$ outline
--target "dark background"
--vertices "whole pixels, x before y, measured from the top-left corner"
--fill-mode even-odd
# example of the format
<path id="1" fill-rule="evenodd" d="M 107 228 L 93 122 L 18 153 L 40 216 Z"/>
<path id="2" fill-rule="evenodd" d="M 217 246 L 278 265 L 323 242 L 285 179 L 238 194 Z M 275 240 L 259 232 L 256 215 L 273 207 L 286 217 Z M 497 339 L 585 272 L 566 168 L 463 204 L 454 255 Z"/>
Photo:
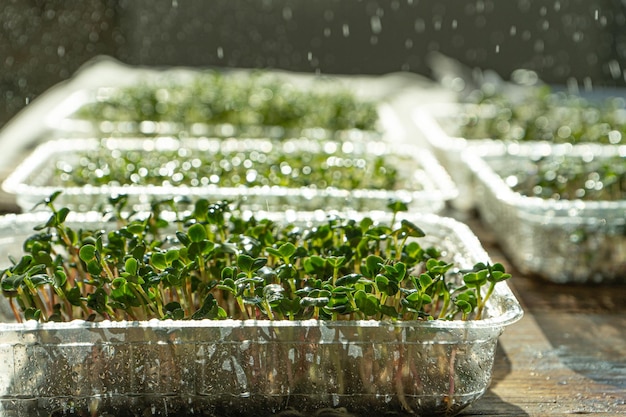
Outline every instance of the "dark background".
<path id="1" fill-rule="evenodd" d="M 517 68 L 533 69 L 547 83 L 576 85 L 586 88 L 626 86 L 626 0 L 215 0 L 0 0 L 0 127 L 46 89 L 69 77 L 82 65 L 95 56 L 105 54 L 129 64 L 159 66 L 170 65 L 273 68 L 331 74 L 382 74 L 404 70 L 433 77 L 427 58 L 431 52 L 438 52 L 454 58 L 471 68 L 493 69 L 505 79 Z"/>

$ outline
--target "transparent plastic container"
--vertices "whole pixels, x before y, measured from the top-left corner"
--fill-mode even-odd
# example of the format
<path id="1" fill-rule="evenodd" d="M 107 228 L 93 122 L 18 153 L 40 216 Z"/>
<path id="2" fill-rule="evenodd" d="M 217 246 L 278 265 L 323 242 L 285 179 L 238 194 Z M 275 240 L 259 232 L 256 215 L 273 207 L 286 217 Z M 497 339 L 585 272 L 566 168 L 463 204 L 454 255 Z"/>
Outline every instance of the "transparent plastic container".
<path id="1" fill-rule="evenodd" d="M 382 103 L 378 104 L 378 110 L 381 128 L 377 130 L 353 129 L 331 129 L 327 127 L 317 127 L 313 126 L 300 128 L 255 124 L 244 124 L 197 122 L 188 122 L 169 120 L 120 120 L 101 118 L 85 118 L 76 113 L 82 107 L 98 101 L 99 96 L 110 95 L 117 87 L 98 87 L 90 89 L 82 89 L 71 94 L 65 99 L 52 108 L 48 124 L 50 128 L 66 137 L 102 136 L 125 137 L 129 136 L 146 137 L 169 135 L 180 136 L 209 136 L 226 138 L 230 137 L 265 138 L 281 139 L 295 137 L 305 137 L 311 139 L 338 140 L 343 141 L 367 140 L 376 141 L 385 138 L 385 127 L 397 123 L 394 116 L 388 106 Z"/>
<path id="2" fill-rule="evenodd" d="M 238 68 L 200 70 L 192 67 L 154 68 L 126 65 L 114 60 L 102 59 L 78 71 L 71 89 L 62 86 L 66 93 L 64 98 L 49 108 L 45 118 L 45 126 L 66 136 L 77 135 L 147 136 L 164 135 L 202 135 L 288 138 L 297 135 L 336 140 L 359 137 L 378 140 L 387 136 L 388 127 L 397 123 L 397 118 L 384 96 L 393 91 L 393 82 L 380 77 L 361 79 L 349 76 L 327 76 L 268 69 L 262 71 Z M 90 108 L 97 104 L 108 104 L 98 109 Z"/>
<path id="3" fill-rule="evenodd" d="M 413 119 L 422 139 L 429 145 L 433 152 L 444 168 L 450 173 L 451 177 L 458 189 L 458 197 L 452 201 L 455 208 L 465 211 L 474 208 L 473 185 L 472 171 L 467 168 L 463 161 L 463 155 L 468 151 L 481 155 L 485 155 L 502 153 L 506 146 L 501 140 L 487 138 L 481 139 L 466 139 L 461 136 L 460 129 L 462 118 L 469 113 L 476 114 L 478 106 L 454 103 L 436 103 L 416 108 L 412 113 Z M 489 107 L 481 107 L 488 114 Z"/>
<path id="4" fill-rule="evenodd" d="M 595 283 L 626 282 L 626 200 L 605 201 L 560 200 L 526 196 L 514 191 L 506 182 L 506 177 L 522 170 L 533 170 L 534 161 L 539 157 L 564 155 L 568 157 L 597 159 L 619 156 L 626 158 L 626 147 L 605 145 L 554 145 L 537 143 L 525 145 L 510 145 L 506 153 L 481 157 L 467 152 L 463 159 L 465 166 L 476 175 L 475 200 L 482 219 L 494 233 L 507 255 L 521 272 L 536 274 L 556 283 Z"/>
<path id="5" fill-rule="evenodd" d="M 504 329 L 522 316 L 522 309 L 505 282 L 498 284 L 486 307 L 484 319 L 475 321 L 415 321 L 407 322 L 353 321 L 349 322 L 224 320 L 123 322 L 14 323 L 10 321 L 6 299 L 2 301 L 0 311 L 6 317 L 0 325 L 0 412 L 3 416 L 98 415 L 132 416 L 139 415 L 268 416 L 296 410 L 307 413 L 324 408 L 342 408 L 356 415 L 433 415 L 452 416 L 482 396 L 489 386 L 498 337 Z M 451 219 L 429 214 L 404 217 L 423 228 L 427 235 L 424 239 L 442 249 L 447 259 L 462 268 L 490 260 L 467 226 Z M 8 255 L 20 256 L 22 242 L 34 225 L 46 222 L 47 212 L 3 216 L 0 220 L 0 249 L 2 266 L 8 263 Z M 102 227 L 94 213 L 71 214 L 66 223 Z M 313 221 L 326 217 L 320 213 L 292 213 L 293 221 Z"/>
<path id="6" fill-rule="evenodd" d="M 96 208 L 106 203 L 111 195 L 128 194 L 131 203 L 139 207 L 148 205 L 155 199 L 179 196 L 228 199 L 241 202 L 248 207 L 263 210 L 283 210 L 287 209 L 306 210 L 347 208 L 357 210 L 384 209 L 390 199 L 399 199 L 409 204 L 412 210 L 439 213 L 456 194 L 456 189 L 450 177 L 429 150 L 408 144 L 395 144 L 380 142 L 334 142 L 296 138 L 277 142 L 268 139 L 212 138 L 192 138 L 181 140 L 169 137 L 160 138 L 58 139 L 42 143 L 10 174 L 3 184 L 4 191 L 14 195 L 19 206 L 27 211 L 57 190 L 61 190 L 60 204 L 84 211 Z M 58 181 L 57 163 L 78 167 L 80 154 L 96 152 L 100 149 L 145 152 L 145 158 L 158 156 L 159 152 L 185 150 L 196 153 L 241 152 L 255 151 L 259 154 L 278 152 L 286 155 L 303 152 L 328 157 L 345 155 L 374 167 L 376 157 L 397 170 L 397 189 L 349 188 L 335 188 L 320 184 L 301 187 L 259 185 L 255 186 L 219 186 L 215 184 L 186 185 L 158 184 L 147 185 L 131 184 L 68 186 Z M 368 179 L 359 177 L 354 181 L 367 183 Z M 363 175 L 363 171 L 356 170 L 356 174 Z M 318 166 L 311 169 L 324 169 Z"/>
<path id="7" fill-rule="evenodd" d="M 73 110 L 80 107 L 79 103 L 86 104 L 93 101 L 98 92 L 83 90 L 77 92 L 65 102 L 61 102 L 51 111 L 55 118 L 49 124 L 52 130 L 66 137 L 102 136 L 121 137 L 133 136 L 140 137 L 152 137 L 170 135 L 185 137 L 190 136 L 207 136 L 227 138 L 232 136 L 248 138 L 272 138 L 278 140 L 295 137 L 305 137 L 310 139 L 348 141 L 376 141 L 385 139 L 385 134 L 382 130 L 345 129 L 337 130 L 321 127 L 291 128 L 287 127 L 253 124 L 208 123 L 200 122 L 188 123 L 164 120 L 107 120 L 85 119 L 72 114 L 67 114 L 69 110 Z M 386 107 L 382 105 L 380 112 L 383 126 L 395 122 Z"/>

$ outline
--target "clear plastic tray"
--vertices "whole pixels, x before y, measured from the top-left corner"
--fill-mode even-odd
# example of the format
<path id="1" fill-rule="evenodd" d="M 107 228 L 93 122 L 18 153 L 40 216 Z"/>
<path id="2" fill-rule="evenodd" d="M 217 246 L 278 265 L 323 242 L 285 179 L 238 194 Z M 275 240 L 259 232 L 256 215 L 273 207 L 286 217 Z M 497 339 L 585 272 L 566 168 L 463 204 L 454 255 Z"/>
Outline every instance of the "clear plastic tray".
<path id="1" fill-rule="evenodd" d="M 352 140 L 357 137 L 379 140 L 387 136 L 388 130 L 393 130 L 398 122 L 397 117 L 383 98 L 389 85 L 379 79 L 360 80 L 354 77 L 330 76 L 321 77 L 317 75 L 275 70 L 257 71 L 246 69 L 199 70 L 195 68 L 180 67 L 164 69 L 129 66 L 116 62 L 103 62 L 100 68 L 87 68 L 81 76 L 89 81 L 85 87 L 77 89 L 51 108 L 45 118 L 48 127 L 65 135 L 81 135 L 145 136 L 186 134 L 195 135 L 262 137 L 282 138 L 303 135 L 310 137 L 339 140 L 345 138 Z M 267 99 L 268 89 L 280 86 L 291 86 L 293 95 L 302 92 L 304 97 L 310 95 L 314 104 L 318 93 L 327 92 L 329 100 L 344 101 L 345 109 L 338 109 L 336 115 L 327 115 L 323 120 L 347 119 L 344 111 L 363 116 L 353 106 L 372 105 L 377 113 L 376 126 L 361 129 L 344 126 L 333 128 L 332 123 L 303 123 L 289 119 L 284 122 L 303 126 L 297 127 L 287 127 L 258 123 L 259 115 L 253 112 L 254 105 L 239 110 L 252 112 L 240 123 L 235 124 L 211 122 L 193 112 L 193 122 L 187 121 L 189 115 L 179 114 L 170 110 L 172 114 L 166 115 L 159 114 L 153 119 L 144 119 L 119 93 L 128 88 L 144 87 L 136 95 L 137 107 L 142 100 L 150 107 L 157 96 L 170 107 L 182 110 L 196 99 L 196 104 L 209 101 L 206 93 L 212 89 L 240 87 L 242 94 L 249 94 L 258 107 Z M 117 101 L 130 107 L 132 115 L 118 111 L 108 116 L 104 115 L 82 116 L 80 110 L 91 104 Z M 282 103 L 277 102 L 272 112 L 278 115 L 290 112 Z M 191 90 L 188 86 L 210 90 L 199 92 L 192 99 L 186 96 Z M 215 81 L 217 85 L 210 87 L 217 73 L 221 75 L 218 79 L 230 81 Z M 323 109 L 315 113 L 308 111 L 305 116 L 325 113 Z M 242 103 L 224 103 L 238 106 Z M 355 118 L 348 118 L 353 123 Z"/>
<path id="2" fill-rule="evenodd" d="M 450 174 L 458 189 L 458 196 L 453 202 L 454 206 L 461 210 L 468 210 L 474 208 L 472 173 L 463 162 L 463 154 L 468 150 L 481 155 L 497 154 L 503 152 L 505 146 L 502 141 L 488 138 L 467 140 L 459 135 L 460 118 L 467 113 L 465 109 L 476 106 L 453 103 L 437 103 L 427 106 L 418 107 L 414 110 L 412 116 L 422 139 L 430 146 L 434 154 L 443 166 Z"/>
<path id="3" fill-rule="evenodd" d="M 523 316 L 520 306 L 506 283 L 498 284 L 486 307 L 484 319 L 476 321 L 350 322 L 290 321 L 190 321 L 27 323 L 10 323 L 8 319 L 0 323 L 0 412 L 3 416 L 94 415 L 214 415 L 267 416 L 291 409 L 306 412 L 327 408 L 344 407 L 349 413 L 385 415 L 454 415 L 483 395 L 490 383 L 497 340 L 503 329 Z M 443 249 L 446 258 L 463 269 L 490 259 L 467 226 L 451 219 L 429 214 L 404 216 L 427 232 L 426 242 Z M 9 254 L 20 256 L 22 242 L 34 225 L 44 223 L 49 214 L 40 212 L 0 217 L 0 266 L 7 266 Z M 95 213 L 70 213 L 67 223 L 104 227 Z M 292 213 L 290 221 L 322 221 L 326 213 Z M 4 299 L 1 311 L 9 310 Z"/>
<path id="4" fill-rule="evenodd" d="M 249 207 L 260 209 L 282 210 L 286 209 L 311 210 L 322 208 L 336 209 L 343 207 L 359 210 L 384 209 L 389 200 L 395 198 L 407 202 L 412 210 L 438 212 L 445 207 L 445 203 L 456 195 L 456 189 L 449 176 L 429 150 L 406 144 L 393 144 L 381 142 L 335 142 L 298 139 L 275 141 L 260 139 L 234 139 L 198 138 L 181 140 L 163 137 L 159 138 L 89 139 L 59 139 L 46 142 L 38 146 L 9 176 L 3 184 L 4 191 L 14 195 L 20 207 L 29 212 L 36 204 L 57 190 L 64 191 L 58 202 L 83 211 L 95 208 L 107 202 L 108 196 L 126 194 L 134 205 L 149 204 L 153 199 L 178 196 L 231 199 L 241 201 Z M 331 156 L 341 150 L 370 164 L 373 157 L 380 156 L 398 169 L 399 188 L 394 190 L 370 189 L 346 189 L 317 186 L 291 188 L 287 186 L 221 187 L 212 184 L 195 186 L 149 185 L 64 186 L 55 183 L 55 164 L 60 160 L 76 166 L 78 153 L 95 151 L 101 148 L 125 150 L 142 150 L 147 153 L 183 148 L 211 153 L 221 150 L 257 150 L 261 153 L 276 152 L 291 153 L 304 150 Z"/>
<path id="5" fill-rule="evenodd" d="M 537 197 L 528 197 L 514 191 L 507 184 L 502 175 L 511 175 L 517 169 L 527 169 L 537 156 L 564 155 L 575 157 L 600 158 L 618 155 L 626 158 L 626 147 L 603 145 L 550 145 L 545 143 L 530 145 L 510 145 L 506 153 L 481 157 L 470 152 L 463 156 L 464 165 L 476 175 L 475 200 L 481 217 L 493 232 L 512 262 L 524 273 L 534 273 L 557 283 L 591 283 L 626 282 L 626 201 L 594 201 L 545 199 Z M 501 174 L 505 169 L 509 174 Z"/>
<path id="6" fill-rule="evenodd" d="M 86 89 L 75 92 L 51 110 L 51 117 L 50 127 L 66 136 L 82 136 L 89 135 L 122 137 L 127 136 L 144 136 L 149 137 L 166 135 L 230 137 L 235 136 L 253 138 L 271 138 L 280 139 L 298 136 L 313 139 L 344 140 L 350 141 L 357 140 L 381 140 L 384 135 L 382 130 L 373 130 L 351 129 L 333 130 L 321 127 L 287 128 L 280 126 L 260 125 L 256 124 L 238 125 L 226 123 L 204 123 L 200 122 L 186 123 L 167 120 L 103 120 L 82 118 L 74 113 L 84 105 L 95 102 L 101 90 L 109 91 L 112 87 L 101 87 L 88 90 Z M 384 105 L 380 103 L 379 116 L 383 126 L 394 123 L 393 117 Z"/>

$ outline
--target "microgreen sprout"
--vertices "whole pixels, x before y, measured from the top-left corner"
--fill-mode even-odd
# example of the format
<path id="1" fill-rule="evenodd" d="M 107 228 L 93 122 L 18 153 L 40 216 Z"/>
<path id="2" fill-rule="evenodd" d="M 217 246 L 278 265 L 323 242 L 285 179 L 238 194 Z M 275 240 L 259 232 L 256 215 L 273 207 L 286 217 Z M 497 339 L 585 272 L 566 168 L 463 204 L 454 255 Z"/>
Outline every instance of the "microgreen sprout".
<path id="1" fill-rule="evenodd" d="M 228 124 L 239 127 L 252 126 L 264 126 L 290 128 L 320 128 L 332 130 L 359 129 L 373 131 L 378 129 L 379 117 L 375 101 L 359 98 L 347 87 L 319 80 L 310 88 L 302 89 L 287 80 L 261 72 L 253 73 L 245 78 L 213 70 L 205 70 L 187 78 L 178 80 L 167 76 L 163 76 L 131 86 L 109 89 L 108 94 L 79 108 L 75 116 L 90 120 L 129 121 L 164 121 L 178 123 Z"/>
<path id="2" fill-rule="evenodd" d="M 0 272 L 0 282 L 18 321 L 32 319 L 44 322 L 76 319 L 93 320 L 200 319 L 249 319 L 294 320 L 304 319 L 337 320 L 375 319 L 380 320 L 427 320 L 482 319 L 487 302 L 497 283 L 510 277 L 501 264 L 477 264 L 465 272 L 442 257 L 442 251 L 433 247 L 423 247 L 421 241 L 425 234 L 418 226 L 398 216 L 406 207 L 392 202 L 393 222 L 378 222 L 368 217 L 358 220 L 332 215 L 322 222 L 286 224 L 245 214 L 229 203 L 200 200 L 191 206 L 186 202 L 163 201 L 152 205 L 152 212 L 123 214 L 124 198 L 114 200 L 114 222 L 99 228 L 76 227 L 67 221 L 69 209 L 55 207 L 56 193 L 43 202 L 51 211 L 50 220 L 35 228 L 35 233 L 24 242 L 24 255 L 18 259 L 11 258 L 11 266 Z M 162 207 L 174 209 L 175 216 L 165 217 Z"/>
<path id="3" fill-rule="evenodd" d="M 477 108 L 469 110 L 459 118 L 461 120 L 457 134 L 467 139 L 482 139 L 486 138 L 521 141 L 547 141 L 555 143 L 578 143 L 589 142 L 607 144 L 625 144 L 626 128 L 623 116 L 626 103 L 622 97 L 608 97 L 598 100 L 585 98 L 580 95 L 553 90 L 548 86 L 525 88 L 525 94 L 512 96 L 484 89 L 471 96 L 470 102 L 478 104 Z M 481 106 L 488 108 L 489 117 L 481 110 Z"/>

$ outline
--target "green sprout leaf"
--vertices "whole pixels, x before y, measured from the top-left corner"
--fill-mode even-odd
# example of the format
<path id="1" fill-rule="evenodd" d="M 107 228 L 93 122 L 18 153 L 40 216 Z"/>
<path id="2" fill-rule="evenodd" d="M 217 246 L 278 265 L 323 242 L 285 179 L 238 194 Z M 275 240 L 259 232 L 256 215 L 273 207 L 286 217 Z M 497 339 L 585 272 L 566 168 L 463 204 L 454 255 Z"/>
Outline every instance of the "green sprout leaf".
<path id="1" fill-rule="evenodd" d="M 423 230 L 413 223 L 405 219 L 404 218 L 401 222 L 402 230 L 409 236 L 419 238 L 426 236 L 425 232 Z"/>
<path id="2" fill-rule="evenodd" d="M 85 245 L 80 248 L 79 255 L 80 259 L 86 263 L 96 258 L 96 247 L 93 245 Z"/>
<path id="3" fill-rule="evenodd" d="M 200 242 L 207 239 L 208 237 L 205 227 L 203 225 L 196 223 L 189 228 L 187 233 L 191 242 Z"/>
<path id="4" fill-rule="evenodd" d="M 371 294 L 367 294 L 365 291 L 359 290 L 354 295 L 355 302 L 360 312 L 367 316 L 373 316 L 379 313 L 379 300 L 375 296 Z"/>
<path id="5" fill-rule="evenodd" d="M 384 261 L 382 257 L 375 255 L 370 255 L 366 258 L 365 265 L 365 272 L 366 276 L 372 278 L 376 276 L 380 271 L 383 267 Z"/>
<path id="6" fill-rule="evenodd" d="M 391 199 L 387 204 L 387 208 L 392 212 L 395 213 L 400 212 L 404 212 L 408 211 L 408 206 L 406 202 L 399 200 L 395 199 Z"/>
<path id="7" fill-rule="evenodd" d="M 168 262 L 168 261 L 165 254 L 161 252 L 153 252 L 150 259 L 150 263 L 156 268 L 160 270 L 163 270 L 167 268 L 169 263 L 172 261 Z"/>
<path id="8" fill-rule="evenodd" d="M 133 276 L 137 275 L 138 269 L 138 263 L 136 259 L 134 258 L 130 258 L 126 260 L 125 265 L 125 271 L 129 274 Z"/>
<path id="9" fill-rule="evenodd" d="M 85 226 L 75 230 L 64 224 L 70 213 L 67 208 L 55 209 L 53 202 L 57 194 L 46 204 L 52 213 L 47 222 L 25 240 L 21 257 L 9 257 L 10 266 L 0 272 L 0 285 L 5 296 L 10 298 L 17 319 L 30 318 L 45 321 L 72 319 L 95 320 L 203 319 L 348 320 L 372 319 L 383 320 L 480 320 L 497 283 L 511 278 L 502 264 L 477 263 L 471 269 L 461 270 L 450 261 L 454 256 L 435 247 L 422 248 L 416 239 L 424 236 L 424 231 L 410 220 L 376 221 L 370 217 L 357 220 L 331 214 L 322 222 L 283 224 L 273 220 L 256 218 L 226 202 L 211 203 L 203 199 L 191 207 L 189 200 L 179 205 L 173 198 L 154 202 L 149 213 L 130 212 L 125 198 L 105 216 L 113 221 L 93 230 Z M 404 202 L 394 202 L 390 207 L 394 214 L 405 210 Z M 165 218 L 161 210 L 172 210 Z"/>

